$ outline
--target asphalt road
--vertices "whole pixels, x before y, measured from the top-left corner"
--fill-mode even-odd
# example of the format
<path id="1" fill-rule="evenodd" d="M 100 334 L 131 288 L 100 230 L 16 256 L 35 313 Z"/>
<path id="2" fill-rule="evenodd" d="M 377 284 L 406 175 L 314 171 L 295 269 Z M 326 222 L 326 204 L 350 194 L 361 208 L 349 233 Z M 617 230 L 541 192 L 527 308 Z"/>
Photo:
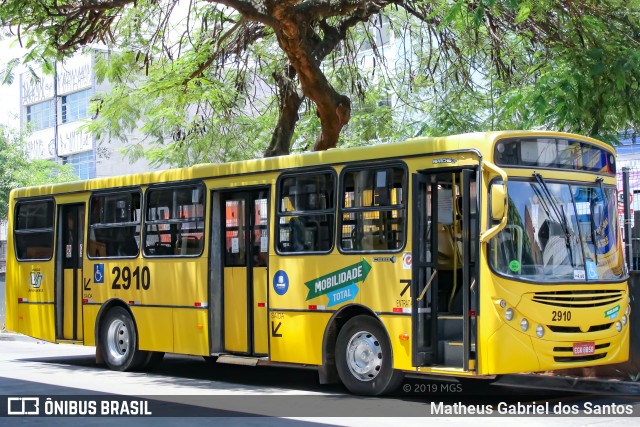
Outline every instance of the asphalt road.
<path id="1" fill-rule="evenodd" d="M 67 414 L 71 400 L 80 405 L 91 402 L 99 408 L 103 400 L 120 402 L 143 401 L 152 415 L 120 418 L 82 417 L 82 426 L 106 425 L 200 425 L 204 420 L 229 425 L 380 425 L 384 426 L 413 425 L 457 425 L 471 421 L 476 426 L 513 426 L 513 416 L 518 416 L 518 427 L 545 424 L 566 426 L 601 425 L 605 422 L 618 425 L 636 425 L 640 414 L 640 397 L 585 395 L 569 392 L 533 390 L 526 387 L 515 388 L 478 382 L 407 380 L 395 395 L 382 398 L 363 398 L 352 396 L 340 385 L 323 386 L 318 384 L 317 373 L 313 370 L 270 367 L 252 367 L 209 364 L 199 357 L 168 356 L 160 367 L 152 373 L 135 372 L 131 373 L 113 372 L 95 364 L 94 348 L 44 343 L 0 340 L 0 414 L 6 414 L 9 397 L 37 396 L 42 402 L 49 398 L 58 403 L 59 414 Z M 69 425 L 69 417 L 0 417 L 1 425 Z M 585 417 L 585 410 L 634 411 L 633 416 Z M 471 412 L 485 412 L 470 418 L 459 415 Z"/>

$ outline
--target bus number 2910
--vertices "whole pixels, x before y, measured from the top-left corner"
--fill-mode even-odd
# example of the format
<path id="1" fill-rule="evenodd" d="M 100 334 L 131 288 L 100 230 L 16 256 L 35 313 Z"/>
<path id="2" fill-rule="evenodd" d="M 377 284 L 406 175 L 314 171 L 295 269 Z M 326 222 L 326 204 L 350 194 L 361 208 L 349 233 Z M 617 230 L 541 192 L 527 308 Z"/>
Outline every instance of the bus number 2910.
<path id="1" fill-rule="evenodd" d="M 552 311 L 552 321 L 570 321 L 571 319 L 571 311 L 554 311 L 556 310 Z"/>
<path id="2" fill-rule="evenodd" d="M 142 267 L 142 270 L 138 265 L 133 271 L 128 267 L 121 268 L 115 265 L 112 270 L 112 274 L 115 275 L 112 285 L 112 289 L 122 289 L 129 290 L 133 284 L 137 290 L 142 289 L 147 291 L 150 287 L 150 271 L 148 267 Z"/>

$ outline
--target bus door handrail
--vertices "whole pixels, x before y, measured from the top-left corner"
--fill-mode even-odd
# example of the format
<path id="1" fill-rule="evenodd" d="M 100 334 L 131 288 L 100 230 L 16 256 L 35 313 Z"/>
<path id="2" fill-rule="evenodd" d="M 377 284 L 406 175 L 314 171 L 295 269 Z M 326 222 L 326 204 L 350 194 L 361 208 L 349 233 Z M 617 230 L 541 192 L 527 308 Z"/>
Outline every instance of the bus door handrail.
<path id="1" fill-rule="evenodd" d="M 423 290 L 420 295 L 417 299 L 417 301 L 421 301 L 424 297 L 432 282 L 436 275 L 438 271 L 437 269 L 434 269 L 432 274 L 426 284 Z"/>
<path id="2" fill-rule="evenodd" d="M 479 242 L 484 243 L 493 237 L 501 231 L 507 224 L 508 216 L 505 210 L 505 214 L 499 223 L 481 233 L 480 237 Z M 506 184 L 508 180 L 506 172 L 492 163 L 485 160 L 482 164 L 483 166 L 499 175 L 504 183 Z"/>

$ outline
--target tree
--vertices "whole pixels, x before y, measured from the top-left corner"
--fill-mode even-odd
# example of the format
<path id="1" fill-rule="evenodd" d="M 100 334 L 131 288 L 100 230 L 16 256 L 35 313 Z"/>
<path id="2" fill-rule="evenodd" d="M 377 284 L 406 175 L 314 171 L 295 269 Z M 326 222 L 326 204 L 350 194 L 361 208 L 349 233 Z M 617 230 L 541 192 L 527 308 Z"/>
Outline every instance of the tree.
<path id="1" fill-rule="evenodd" d="M 638 1 L 606 0 L 430 0 L 263 0 L 192 0 L 180 22 L 178 0 L 47 0 L 41 1 L 3 0 L 0 15 L 3 24 L 12 26 L 30 48 L 29 59 L 69 53 L 84 45 L 99 42 L 118 48 L 122 69 L 111 68 L 105 74 L 142 89 L 139 77 L 130 72 L 137 66 L 147 72 L 155 85 L 146 87 L 145 105 L 148 113 L 140 114 L 134 99 L 125 101 L 121 110 L 133 114 L 127 119 L 110 109 L 117 108 L 116 98 L 103 98 L 100 113 L 112 117 L 104 129 L 121 136 L 122 126 L 131 126 L 144 116 L 156 119 L 144 123 L 160 125 L 146 131 L 174 135 L 173 146 L 182 149 L 200 143 L 213 126 L 221 131 L 212 133 L 228 147 L 255 114 L 245 111 L 255 88 L 271 89 L 275 103 L 267 103 L 258 115 L 266 122 L 273 122 L 274 130 L 265 154 L 274 155 L 288 153 L 300 122 L 300 109 L 309 114 L 308 99 L 315 105 L 317 121 L 308 116 L 301 121 L 318 133 L 312 148 L 319 150 L 336 146 L 341 133 L 353 115 L 352 104 L 354 97 L 365 103 L 370 85 L 349 59 L 357 55 L 362 34 L 376 44 L 367 32 L 372 18 L 384 13 L 393 24 L 393 31 L 404 39 L 407 55 L 400 70 L 387 78 L 387 85 L 402 98 L 413 122 L 423 113 L 423 131 L 482 129 L 541 123 L 566 130 L 587 130 L 596 136 L 606 129 L 636 121 L 638 75 L 635 66 L 640 36 L 637 20 Z M 333 65 L 350 64 L 347 78 Z M 264 137 L 255 127 L 248 134 Z M 549 92 L 555 104 L 544 103 Z M 184 107 L 179 115 L 175 105 Z"/>
<path id="2" fill-rule="evenodd" d="M 60 165 L 54 162 L 45 160 L 29 160 L 23 141 L 20 135 L 0 124 L 0 218 L 7 218 L 9 195 L 12 189 L 21 187 L 71 181 L 79 179 L 73 173 L 70 165 Z"/>

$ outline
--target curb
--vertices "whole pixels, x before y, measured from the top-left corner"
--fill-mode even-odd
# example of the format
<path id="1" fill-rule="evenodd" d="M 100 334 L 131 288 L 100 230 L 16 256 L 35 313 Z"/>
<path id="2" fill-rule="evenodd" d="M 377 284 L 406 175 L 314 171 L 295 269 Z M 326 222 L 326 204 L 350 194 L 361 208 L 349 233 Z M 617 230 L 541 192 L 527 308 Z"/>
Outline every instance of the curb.
<path id="1" fill-rule="evenodd" d="M 640 381 L 627 381 L 610 378 L 592 378 L 560 376 L 551 376 L 531 374 L 522 374 L 518 375 L 503 375 L 493 384 L 514 387 L 519 387 L 531 389 L 537 389 L 567 391 L 589 394 L 630 395 L 640 395 Z"/>

